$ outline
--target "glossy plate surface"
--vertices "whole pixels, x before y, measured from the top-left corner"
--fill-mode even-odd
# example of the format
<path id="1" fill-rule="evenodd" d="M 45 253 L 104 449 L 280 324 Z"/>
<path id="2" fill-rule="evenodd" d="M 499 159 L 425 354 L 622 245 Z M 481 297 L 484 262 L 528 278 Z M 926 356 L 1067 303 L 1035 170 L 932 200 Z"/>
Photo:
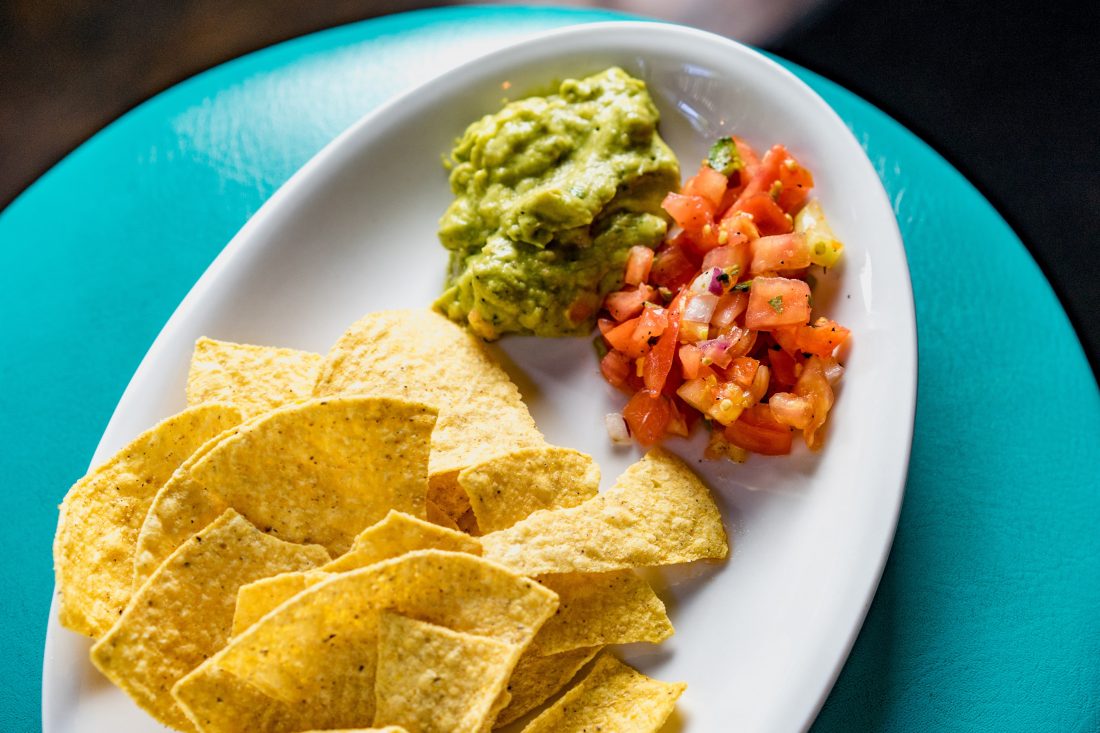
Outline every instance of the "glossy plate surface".
<path id="1" fill-rule="evenodd" d="M 883 188 L 855 138 L 826 104 L 792 74 L 748 48 L 716 36 L 670 25 L 610 22 L 551 32 L 460 67 L 377 110 L 334 141 L 272 197 L 221 254 L 176 311 L 145 358 L 116 409 L 93 461 L 100 462 L 146 427 L 183 407 L 183 388 L 192 342 L 200 335 L 324 351 L 352 321 L 371 309 L 426 306 L 440 290 L 446 257 L 435 236 L 436 220 L 451 198 L 440 157 L 470 121 L 499 107 L 501 99 L 567 76 L 586 75 L 615 64 L 646 80 L 662 115 L 661 132 L 689 172 L 718 134 L 738 133 L 760 148 L 782 141 L 815 173 L 817 194 L 846 248 L 846 262 L 824 284 L 817 298 L 821 310 L 852 329 L 854 337 L 825 452 L 782 459 L 753 458 L 746 464 L 694 463 L 714 490 L 725 514 L 733 545 L 731 560 L 720 566 L 700 564 L 664 571 L 663 595 L 678 633 L 659 647 L 626 650 L 627 659 L 655 677 L 689 683 L 670 730 L 724 731 L 732 720 L 742 730 L 799 730 L 808 726 L 833 682 L 867 611 L 893 536 L 910 451 L 916 387 L 916 340 L 911 287 L 898 229 Z M 592 453 L 600 463 L 606 487 L 639 453 L 633 449 L 612 449 L 603 430 L 603 414 L 620 408 L 624 398 L 603 384 L 588 340 L 506 339 L 499 348 L 548 440 Z M 45 652 L 44 731 L 158 731 L 159 727 L 90 668 L 86 641 L 58 627 L 52 613 Z M 701 439 L 669 445 L 686 458 L 701 454 Z"/>

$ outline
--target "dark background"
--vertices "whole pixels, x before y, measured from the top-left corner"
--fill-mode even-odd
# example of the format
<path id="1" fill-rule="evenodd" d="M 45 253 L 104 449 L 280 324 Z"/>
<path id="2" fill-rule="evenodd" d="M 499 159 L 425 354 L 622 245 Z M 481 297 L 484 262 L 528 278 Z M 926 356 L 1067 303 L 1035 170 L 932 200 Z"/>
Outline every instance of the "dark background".
<path id="1" fill-rule="evenodd" d="M 808 0 L 791 1 L 789 15 L 802 16 L 779 32 L 774 26 L 738 33 L 751 25 L 730 11 L 729 0 L 713 0 L 714 15 L 699 11 L 707 0 L 695 1 L 692 15 L 678 17 L 754 43 L 829 77 L 878 105 L 936 148 L 984 193 L 1019 234 L 1053 284 L 1081 338 L 1095 373 L 1100 362 L 1100 264 L 1100 174 L 1100 2 L 988 3 L 942 0 L 827 0 L 803 14 Z M 324 3 L 202 0 L 0 0 L 0 207 L 8 203 L 55 162 L 124 111 L 182 79 L 236 56 L 304 33 L 381 14 L 442 4 L 428 0 L 331 0 Z M 1009 303 L 972 303 L 959 296 L 962 307 L 999 310 L 1007 320 L 1029 303 L 1023 291 Z M 596 4 L 643 12 L 666 12 L 666 6 L 610 0 Z M 1021 370 L 1032 359 L 1058 356 L 1027 353 L 1032 335 L 1020 333 Z"/>

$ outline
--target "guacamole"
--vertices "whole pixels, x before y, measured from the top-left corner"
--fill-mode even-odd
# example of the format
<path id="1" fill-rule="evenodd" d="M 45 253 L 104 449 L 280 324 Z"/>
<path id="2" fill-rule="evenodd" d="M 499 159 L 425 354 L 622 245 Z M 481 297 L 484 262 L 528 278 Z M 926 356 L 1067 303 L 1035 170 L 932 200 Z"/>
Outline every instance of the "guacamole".
<path id="1" fill-rule="evenodd" d="M 673 153 L 657 134 L 659 114 L 643 83 L 615 67 L 593 76 L 563 81 L 555 94 L 518 100 L 470 125 L 452 151 L 450 183 L 456 197 L 440 220 L 439 238 L 451 256 L 445 289 L 434 307 L 488 340 L 507 333 L 549 336 L 587 334 L 605 294 L 621 287 L 626 259 L 631 246 L 657 247 L 666 233 L 667 220 L 659 205 L 667 193 L 679 187 L 679 166 Z"/>

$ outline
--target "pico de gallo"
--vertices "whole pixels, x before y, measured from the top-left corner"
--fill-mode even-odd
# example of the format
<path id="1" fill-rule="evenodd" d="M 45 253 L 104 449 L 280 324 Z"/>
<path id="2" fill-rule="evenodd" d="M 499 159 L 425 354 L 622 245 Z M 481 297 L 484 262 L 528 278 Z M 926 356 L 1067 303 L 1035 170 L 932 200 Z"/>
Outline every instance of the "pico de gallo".
<path id="1" fill-rule="evenodd" d="M 609 383 L 631 395 L 621 414 L 608 415 L 607 426 L 612 438 L 653 445 L 668 435 L 688 436 L 701 419 L 712 432 L 706 455 L 744 461 L 749 453 L 780 455 L 791 453 L 795 430 L 814 451 L 823 447 L 823 429 L 834 400 L 833 388 L 843 371 L 835 353 L 849 339 L 850 330 L 825 317 L 812 318 L 813 303 L 811 265 L 829 269 L 837 264 L 843 248 L 830 229 L 818 201 L 809 199 L 814 177 L 783 145 L 774 145 L 761 156 L 739 137 L 723 137 L 716 142 L 696 174 L 661 204 L 676 225 L 656 251 L 639 245 L 630 250 L 622 289 L 605 297 L 596 342 L 601 372 Z"/>

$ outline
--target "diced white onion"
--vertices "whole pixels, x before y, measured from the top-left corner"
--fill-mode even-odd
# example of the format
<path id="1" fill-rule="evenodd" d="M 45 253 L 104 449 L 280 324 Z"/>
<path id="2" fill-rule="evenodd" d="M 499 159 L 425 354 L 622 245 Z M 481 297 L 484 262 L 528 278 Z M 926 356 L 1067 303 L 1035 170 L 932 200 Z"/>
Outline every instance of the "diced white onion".
<path id="1" fill-rule="evenodd" d="M 692 295 L 688 302 L 684 312 L 683 319 L 689 321 L 701 323 L 708 323 L 712 317 L 718 301 L 718 296 L 706 292 Z"/>
<path id="2" fill-rule="evenodd" d="M 823 372 L 828 382 L 831 386 L 836 384 L 843 374 L 845 368 L 835 361 L 830 359 L 831 360 L 825 360 Z"/>
<path id="3" fill-rule="evenodd" d="M 619 413 L 610 413 L 605 415 L 605 424 L 609 437 L 614 444 L 621 445 L 630 443 L 629 431 L 624 417 Z"/>

